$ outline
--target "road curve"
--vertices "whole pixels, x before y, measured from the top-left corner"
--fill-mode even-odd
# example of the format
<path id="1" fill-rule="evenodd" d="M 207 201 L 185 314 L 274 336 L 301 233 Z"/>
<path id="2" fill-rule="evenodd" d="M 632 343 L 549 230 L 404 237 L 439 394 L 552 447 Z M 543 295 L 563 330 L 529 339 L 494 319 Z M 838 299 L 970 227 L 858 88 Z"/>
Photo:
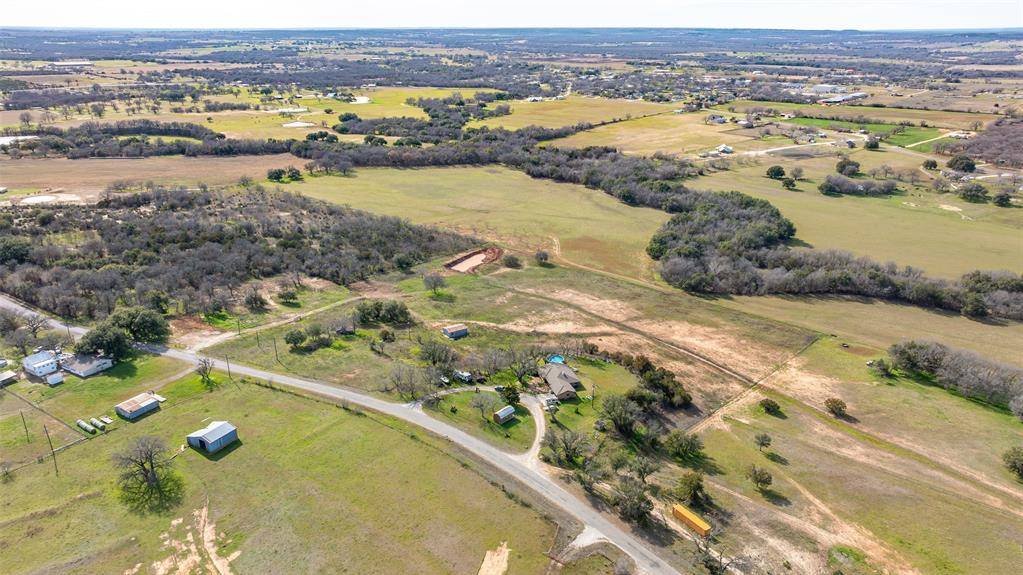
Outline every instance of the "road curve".
<path id="1" fill-rule="evenodd" d="M 343 400 L 409 422 L 447 439 L 516 479 L 587 526 L 599 531 L 602 536 L 633 558 L 641 572 L 653 575 L 679 575 L 678 571 L 664 561 L 637 538 L 608 520 L 586 503 L 575 497 L 540 471 L 527 464 L 526 459 L 505 452 L 453 426 L 433 418 L 418 409 L 410 409 L 409 404 L 399 404 L 357 392 L 298 377 L 271 372 L 241 364 L 231 364 L 231 373 L 262 379 L 337 400 Z M 192 352 L 159 346 L 140 346 L 146 351 L 192 363 L 204 358 L 211 360 L 218 369 L 227 370 L 226 361 Z"/>
<path id="2" fill-rule="evenodd" d="M 599 533 L 611 543 L 617 546 L 634 560 L 640 572 L 652 575 L 680 575 L 678 571 L 664 561 L 637 538 L 608 520 L 586 503 L 577 498 L 529 463 L 529 458 L 507 453 L 455 427 L 431 417 L 421 410 L 409 408 L 408 404 L 399 404 L 357 392 L 328 385 L 320 382 L 272 372 L 244 365 L 230 365 L 230 372 L 273 382 L 333 399 L 346 401 L 411 423 L 449 440 L 519 481 L 524 485 Z M 192 363 L 205 359 L 211 360 L 217 369 L 228 370 L 228 363 L 223 360 L 188 351 L 153 345 L 138 345 L 144 351 Z M 25 313 L 44 315 L 16 299 L 0 294 L 0 308 Z M 67 325 L 46 316 L 54 329 L 66 329 L 79 338 L 87 332 L 87 328 Z M 543 417 L 538 405 L 529 407 L 535 418 L 538 413 Z M 542 433 L 543 425 L 538 428 L 538 433 Z"/>

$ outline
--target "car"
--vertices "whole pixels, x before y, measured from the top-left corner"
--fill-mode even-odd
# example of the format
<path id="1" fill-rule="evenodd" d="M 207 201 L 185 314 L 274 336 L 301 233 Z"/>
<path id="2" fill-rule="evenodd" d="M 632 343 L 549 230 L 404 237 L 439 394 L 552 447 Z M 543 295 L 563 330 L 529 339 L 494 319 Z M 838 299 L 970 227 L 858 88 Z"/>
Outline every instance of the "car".
<path id="1" fill-rule="evenodd" d="M 447 377 L 442 375 L 442 376 L 439 377 L 440 381 L 444 384 L 448 384 L 450 383 L 450 379 Z"/>
<path id="2" fill-rule="evenodd" d="M 505 390 L 507 388 L 504 386 L 495 386 L 494 390 L 497 392 L 501 392 Z"/>

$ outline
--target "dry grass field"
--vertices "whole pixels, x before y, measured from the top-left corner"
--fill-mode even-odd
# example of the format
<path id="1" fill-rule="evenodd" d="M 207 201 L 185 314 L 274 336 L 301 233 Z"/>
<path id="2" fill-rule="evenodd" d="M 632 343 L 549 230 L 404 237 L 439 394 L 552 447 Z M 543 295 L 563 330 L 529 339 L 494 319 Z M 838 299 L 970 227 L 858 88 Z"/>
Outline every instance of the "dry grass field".
<path id="1" fill-rule="evenodd" d="M 301 160 L 288 154 L 261 156 L 213 157 L 192 158 L 179 156 L 156 157 L 140 159 L 91 159 L 71 160 L 60 158 L 10 160 L 0 158 L 0 185 L 15 191 L 28 192 L 64 193 L 78 195 L 82 199 L 94 198 L 110 184 L 119 181 L 144 182 L 152 181 L 166 184 L 195 185 L 199 183 L 216 184 L 233 183 L 243 176 L 259 179 L 265 176 L 267 170 L 274 167 L 301 166 Z"/>
<path id="2" fill-rule="evenodd" d="M 487 126 L 517 129 L 532 125 L 553 128 L 568 126 L 583 122 L 594 123 L 670 112 L 678 107 L 677 105 L 653 103 L 635 100 L 621 100 L 576 96 L 571 96 L 563 100 L 549 100 L 538 102 L 530 102 L 519 100 L 510 102 L 512 113 L 508 115 L 470 123 L 469 127 Z"/>
<path id="3" fill-rule="evenodd" d="M 641 118 L 599 127 L 575 134 L 569 137 L 553 141 L 552 145 L 566 147 L 613 146 L 627 153 L 650 155 L 657 152 L 681 155 L 687 155 L 712 149 L 721 144 L 737 145 L 749 143 L 757 138 L 756 131 L 738 128 L 733 124 L 716 125 L 704 123 L 705 113 L 676 114 L 672 113 Z"/>

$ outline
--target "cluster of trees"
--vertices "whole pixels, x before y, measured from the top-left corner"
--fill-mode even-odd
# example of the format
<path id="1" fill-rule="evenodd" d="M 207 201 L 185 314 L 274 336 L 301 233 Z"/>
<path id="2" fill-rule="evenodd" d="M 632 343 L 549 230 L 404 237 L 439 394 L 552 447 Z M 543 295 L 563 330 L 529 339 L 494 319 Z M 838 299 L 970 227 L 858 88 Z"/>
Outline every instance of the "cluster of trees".
<path id="1" fill-rule="evenodd" d="M 497 88 L 516 98 L 535 95 L 548 96 L 564 91 L 566 78 L 541 66 L 522 61 L 484 55 L 427 55 L 410 53 L 379 55 L 375 59 L 343 60 L 310 57 L 293 50 L 276 49 L 246 51 L 233 54 L 216 53 L 203 57 L 225 61 L 240 61 L 287 62 L 286 66 L 250 66 L 225 69 L 197 68 L 179 69 L 161 77 L 171 81 L 175 75 L 204 79 L 215 84 L 242 83 L 261 86 L 283 86 L 296 85 L 316 89 L 327 89 L 337 86 L 359 86 L 368 82 L 380 85 L 427 86 L 446 86 L 458 88 Z"/>
<path id="2" fill-rule="evenodd" d="M 173 301 L 183 313 L 220 311 L 245 295 L 239 289 L 249 281 L 283 274 L 316 276 L 342 285 L 397 267 L 396 260 L 417 263 L 442 254 L 459 252 L 475 244 L 471 238 L 411 224 L 398 218 L 383 217 L 287 193 L 254 187 L 240 193 L 224 194 L 215 191 L 157 188 L 150 192 L 111 196 L 92 206 L 62 206 L 57 208 L 7 207 L 0 212 L 0 289 L 36 306 L 67 318 L 104 318 L 120 304 L 140 305 L 163 312 Z M 77 243 L 47 241 L 49 237 L 70 235 L 84 239 Z"/>
<path id="3" fill-rule="evenodd" d="M 677 380 L 674 372 L 655 365 L 644 355 L 632 355 L 622 352 L 602 352 L 596 344 L 586 343 L 583 350 L 588 354 L 601 357 L 625 367 L 640 378 L 644 389 L 636 393 L 636 398 L 641 398 L 641 402 L 656 401 L 675 408 L 688 407 L 692 402 L 692 397 L 683 384 Z"/>
<path id="4" fill-rule="evenodd" d="M 510 107 L 506 104 L 501 104 L 489 109 L 488 102 L 507 99 L 507 93 L 480 92 L 469 98 L 463 98 L 460 93 L 443 98 L 409 98 L 406 104 L 423 109 L 430 116 L 428 120 L 405 117 L 395 117 L 368 119 L 362 119 L 353 113 L 342 114 L 339 118 L 340 123 L 334 126 L 334 130 L 340 133 L 367 134 L 413 138 L 417 142 L 437 143 L 459 138 L 463 128 L 469 121 L 510 114 Z"/>
<path id="5" fill-rule="evenodd" d="M 408 307 L 404 302 L 397 300 L 369 300 L 360 302 L 356 308 L 356 316 L 360 324 L 385 324 L 399 326 L 414 324 L 414 319 Z"/>
<path id="6" fill-rule="evenodd" d="M 963 154 L 998 165 L 1017 167 L 1023 167 L 1023 120 L 1011 119 L 1001 119 L 970 139 L 951 142 L 941 142 L 935 145 L 935 151 L 948 154 Z"/>
<path id="7" fill-rule="evenodd" d="M 894 367 L 906 373 L 921 377 L 963 396 L 984 401 L 1010 410 L 1023 421 L 1023 370 L 986 359 L 969 351 L 953 349 L 938 343 L 926 341 L 909 341 L 892 345 L 888 350 Z"/>
<path id="8" fill-rule="evenodd" d="M 821 194 L 828 195 L 886 196 L 894 194 L 899 187 L 894 180 L 869 180 L 855 179 L 839 174 L 831 174 L 817 187 Z"/>
<path id="9" fill-rule="evenodd" d="M 203 102 L 205 112 L 237 111 L 252 110 L 252 105 L 247 102 L 224 102 L 208 100 Z"/>

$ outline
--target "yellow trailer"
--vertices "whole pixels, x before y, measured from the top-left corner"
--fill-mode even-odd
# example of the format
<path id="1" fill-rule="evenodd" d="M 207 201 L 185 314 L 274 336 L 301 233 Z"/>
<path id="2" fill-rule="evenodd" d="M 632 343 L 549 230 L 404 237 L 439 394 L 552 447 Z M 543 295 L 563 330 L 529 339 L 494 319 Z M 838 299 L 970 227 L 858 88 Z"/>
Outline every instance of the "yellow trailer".
<path id="1" fill-rule="evenodd" d="M 673 516 L 684 524 L 693 531 L 702 537 L 709 535 L 711 528 L 710 524 L 693 511 L 680 504 L 674 504 L 672 510 Z"/>

